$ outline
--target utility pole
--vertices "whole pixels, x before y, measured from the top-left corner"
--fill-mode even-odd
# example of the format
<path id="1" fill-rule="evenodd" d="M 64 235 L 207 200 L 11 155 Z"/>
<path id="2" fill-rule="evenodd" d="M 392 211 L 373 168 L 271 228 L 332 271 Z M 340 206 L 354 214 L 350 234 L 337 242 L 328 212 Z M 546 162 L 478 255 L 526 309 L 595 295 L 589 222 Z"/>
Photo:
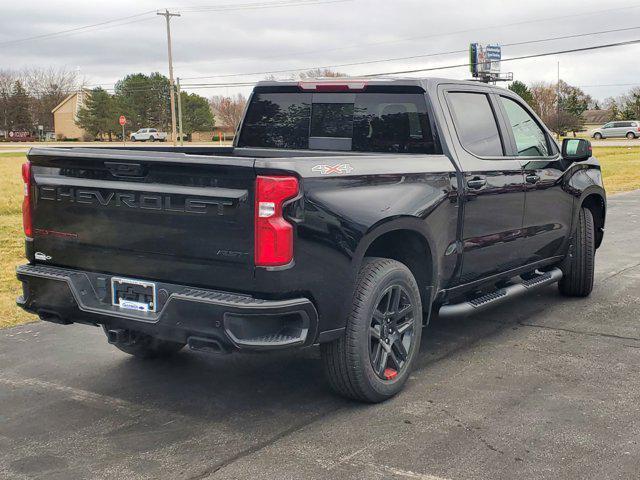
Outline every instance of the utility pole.
<path id="1" fill-rule="evenodd" d="M 556 128 L 557 126 L 557 136 L 558 142 L 560 139 L 560 61 L 558 61 L 557 64 L 557 113 L 556 111 L 557 117 L 557 122 Z"/>
<path id="2" fill-rule="evenodd" d="M 180 143 L 180 146 L 183 146 L 183 131 L 182 116 L 181 93 L 180 83 L 180 79 L 178 76 L 177 81 L 177 91 L 178 99 L 177 97 L 178 113 L 178 127 Z"/>
<path id="3" fill-rule="evenodd" d="M 170 96 L 172 124 L 172 135 L 173 145 L 176 146 L 176 123 L 175 100 L 175 89 L 173 73 L 172 48 L 170 26 L 170 21 L 171 17 L 178 17 L 181 15 L 177 13 L 170 13 L 168 9 L 165 9 L 165 13 L 157 12 L 157 15 L 164 16 L 166 20 L 167 33 L 168 51 L 169 72 L 170 88 Z"/>

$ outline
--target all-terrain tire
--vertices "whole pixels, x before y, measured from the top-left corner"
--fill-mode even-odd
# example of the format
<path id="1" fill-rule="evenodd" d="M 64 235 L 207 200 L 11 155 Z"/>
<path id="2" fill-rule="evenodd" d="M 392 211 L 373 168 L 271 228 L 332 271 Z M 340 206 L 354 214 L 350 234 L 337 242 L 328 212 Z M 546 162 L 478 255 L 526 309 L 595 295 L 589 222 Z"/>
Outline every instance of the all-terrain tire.
<path id="1" fill-rule="evenodd" d="M 572 250 L 562 266 L 563 276 L 558 285 L 561 293 L 566 296 L 581 297 L 585 297 L 589 295 L 593 289 L 594 279 L 595 251 L 595 230 L 592 212 L 586 208 L 581 208 L 578 216 L 578 220 L 574 237 L 574 244 Z"/>
<path id="2" fill-rule="evenodd" d="M 115 347 L 124 352 L 139 358 L 148 359 L 164 358 L 173 355 L 183 348 L 186 344 L 162 340 L 139 332 L 131 332 L 132 337 L 131 342 L 125 343 L 112 343 Z"/>
<path id="3" fill-rule="evenodd" d="M 422 308 L 419 289 L 414 277 L 405 265 L 395 260 L 371 257 L 365 259 L 357 277 L 352 306 L 348 317 L 344 335 L 337 340 L 321 345 L 321 354 L 325 375 L 330 386 L 338 394 L 351 399 L 373 403 L 381 402 L 390 398 L 399 392 L 406 382 L 414 366 L 419 351 L 422 327 Z M 399 286 L 402 290 L 404 297 L 412 306 L 413 323 L 410 347 L 406 352 L 406 359 L 395 377 L 384 379 L 378 376 L 374 370 L 370 353 L 372 339 L 370 332 L 372 318 L 385 291 Z"/>

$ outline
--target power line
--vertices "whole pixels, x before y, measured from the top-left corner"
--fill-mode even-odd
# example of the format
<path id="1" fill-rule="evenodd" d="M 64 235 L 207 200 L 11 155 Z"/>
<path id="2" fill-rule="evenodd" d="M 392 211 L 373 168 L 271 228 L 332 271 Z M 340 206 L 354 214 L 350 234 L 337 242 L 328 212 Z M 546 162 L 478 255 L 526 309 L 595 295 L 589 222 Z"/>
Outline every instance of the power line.
<path id="1" fill-rule="evenodd" d="M 116 18 L 93 24 L 86 25 L 64 30 L 18 39 L 0 42 L 0 46 L 13 45 L 31 41 L 62 37 L 94 30 L 117 26 L 122 26 L 141 21 L 145 21 L 149 19 L 140 20 L 139 18 L 158 12 L 155 9 L 137 14 Z M 181 9 L 181 11 L 196 13 L 201 12 L 228 11 L 273 8 L 281 8 L 291 6 L 296 6 L 317 5 L 335 3 L 342 3 L 354 0 L 285 0 L 277 2 L 272 2 L 220 5 L 221 6 L 199 7 Z M 134 21 L 124 22 L 131 19 L 139 19 Z"/>
<path id="2" fill-rule="evenodd" d="M 340 68 L 342 67 L 366 65 L 371 64 L 431 57 L 448 55 L 453 54 L 468 53 L 467 49 L 462 50 L 455 50 L 422 54 L 400 57 L 393 57 L 375 60 L 309 67 L 256 72 L 251 72 L 227 74 L 205 76 L 189 77 L 184 77 L 183 80 L 193 80 L 215 78 L 225 78 L 245 76 L 261 75 L 296 72 L 318 69 Z M 639 27 L 624 28 L 607 30 L 579 34 L 567 35 L 533 40 L 502 44 L 503 47 L 513 46 L 517 46 L 560 40 L 570 39 L 596 35 L 635 30 L 640 29 Z"/>
<path id="3" fill-rule="evenodd" d="M 221 12 L 243 10 L 249 10 L 271 8 L 278 8 L 294 6 L 303 6 L 324 4 L 337 3 L 342 3 L 354 0 L 283 0 L 285 1 L 273 2 L 266 2 L 242 4 L 233 4 L 213 6 L 203 6 L 180 8 L 180 12 L 186 12 L 190 13 L 197 12 L 212 12 L 210 11 Z"/>
<path id="4" fill-rule="evenodd" d="M 133 15 L 126 16 L 97 23 L 94 24 L 77 27 L 70 29 L 33 36 L 4 42 L 0 42 L 0 46 L 11 45 L 19 43 L 48 38 L 50 38 L 81 31 L 88 30 L 126 20 L 137 18 L 155 13 L 155 10 L 152 10 Z"/>
<path id="5" fill-rule="evenodd" d="M 438 38 L 466 33 L 490 30 L 503 29 L 507 27 L 511 27 L 534 23 L 539 23 L 551 20 L 552 21 L 600 14 L 640 8 L 640 4 L 631 6 L 621 7 L 578 13 L 569 15 L 539 18 L 537 19 L 525 20 L 507 24 L 500 24 L 482 27 L 477 27 L 449 32 L 429 34 L 420 36 L 408 37 L 392 40 L 354 44 L 332 48 L 325 48 L 300 52 L 291 52 L 291 53 L 267 57 L 261 57 L 262 60 L 268 59 L 289 58 L 293 56 L 298 56 L 310 54 L 330 52 L 362 47 L 367 47 L 400 43 L 431 38 Z M 230 62 L 220 62 L 210 64 L 215 65 L 227 64 Z"/>
<path id="6" fill-rule="evenodd" d="M 640 43 L 640 39 L 627 41 L 603 44 L 577 48 L 546 52 L 503 59 L 500 61 L 505 62 L 536 58 L 557 55 L 603 49 L 638 44 Z M 409 70 L 374 73 L 362 76 L 364 77 L 372 77 L 390 75 L 414 73 L 451 69 L 471 66 L 470 62 L 461 64 L 445 65 L 443 66 Z M 201 89 L 208 88 L 220 88 L 250 86 L 255 85 L 256 82 L 231 82 L 227 83 L 198 83 L 184 84 L 185 87 Z M 623 86 L 626 84 L 611 84 L 611 86 Z M 581 87 L 587 87 L 590 85 L 584 85 Z M 632 86 L 637 84 L 628 84 Z"/>
<path id="7" fill-rule="evenodd" d="M 587 47 L 583 47 L 536 54 L 527 55 L 502 59 L 501 62 L 505 62 L 519 60 L 543 57 L 548 56 L 587 51 L 631 45 L 640 43 L 640 39 L 635 40 L 598 45 Z M 364 75 L 366 77 L 371 77 L 389 75 L 415 73 L 456 68 L 472 66 L 471 62 L 462 64 L 418 69 L 377 73 Z"/>

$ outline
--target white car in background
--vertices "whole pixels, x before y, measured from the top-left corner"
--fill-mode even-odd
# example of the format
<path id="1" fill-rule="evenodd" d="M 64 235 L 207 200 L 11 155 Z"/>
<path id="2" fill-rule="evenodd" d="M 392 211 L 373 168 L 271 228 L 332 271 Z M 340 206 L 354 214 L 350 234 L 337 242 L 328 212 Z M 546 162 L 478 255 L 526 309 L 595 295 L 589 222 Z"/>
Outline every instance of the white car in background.
<path id="1" fill-rule="evenodd" d="M 167 137 L 167 132 L 161 132 L 156 129 L 152 128 L 144 128 L 135 132 L 130 135 L 130 140 L 134 142 L 139 141 L 152 141 L 150 142 L 159 141 L 166 141 Z"/>
<path id="2" fill-rule="evenodd" d="M 593 131 L 592 136 L 594 139 L 599 140 L 603 138 L 621 138 L 625 137 L 629 139 L 634 139 L 640 136 L 640 121 L 612 121 Z"/>

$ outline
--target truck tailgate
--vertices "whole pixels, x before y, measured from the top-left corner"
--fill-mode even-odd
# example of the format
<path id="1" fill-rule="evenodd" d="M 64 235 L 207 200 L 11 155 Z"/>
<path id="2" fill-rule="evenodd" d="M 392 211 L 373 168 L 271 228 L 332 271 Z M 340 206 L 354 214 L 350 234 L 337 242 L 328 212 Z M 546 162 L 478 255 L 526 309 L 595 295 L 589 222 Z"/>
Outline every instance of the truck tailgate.
<path id="1" fill-rule="evenodd" d="M 35 193 L 33 207 L 33 248 L 36 262 L 131 277 L 237 290 L 247 289 L 253 280 L 254 234 L 254 159 L 246 158 L 209 156 L 170 152 L 94 149 L 43 149 L 31 149 L 29 156 Z"/>

